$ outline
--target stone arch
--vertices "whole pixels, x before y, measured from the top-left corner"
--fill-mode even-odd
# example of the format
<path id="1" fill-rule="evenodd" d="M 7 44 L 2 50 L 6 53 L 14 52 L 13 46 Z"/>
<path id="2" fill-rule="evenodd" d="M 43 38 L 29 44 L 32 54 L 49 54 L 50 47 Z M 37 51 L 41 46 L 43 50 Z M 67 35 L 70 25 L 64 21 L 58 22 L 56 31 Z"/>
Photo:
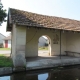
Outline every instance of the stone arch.
<path id="1" fill-rule="evenodd" d="M 40 44 L 39 39 L 42 39 L 42 36 L 44 40 L 46 37 L 47 43 L 47 44 L 43 45 L 48 47 L 48 50 L 49 54 L 48 52 L 49 56 L 51 56 L 51 38 L 47 35 L 41 35 L 40 37 L 39 35 L 38 42 L 38 51 L 39 51 L 39 42 Z M 47 45 L 48 43 L 48 46 Z M 39 52 L 38 52 L 38 53 L 39 53 Z"/>

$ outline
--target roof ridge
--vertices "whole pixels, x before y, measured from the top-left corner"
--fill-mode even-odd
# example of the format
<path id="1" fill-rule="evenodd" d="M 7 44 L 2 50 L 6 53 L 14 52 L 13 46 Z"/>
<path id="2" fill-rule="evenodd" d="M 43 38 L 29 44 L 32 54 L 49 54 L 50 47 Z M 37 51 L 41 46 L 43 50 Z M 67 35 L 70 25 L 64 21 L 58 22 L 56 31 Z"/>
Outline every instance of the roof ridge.
<path id="1" fill-rule="evenodd" d="M 56 16 L 48 15 L 36 13 L 35 12 L 31 12 L 24 10 L 17 9 L 13 8 L 8 8 L 11 9 L 18 10 L 19 11 L 29 13 L 42 16 L 48 17 L 52 17 L 65 19 L 78 21 L 80 22 L 80 20 L 79 20 L 68 18 L 57 16 L 59 17 Z"/>

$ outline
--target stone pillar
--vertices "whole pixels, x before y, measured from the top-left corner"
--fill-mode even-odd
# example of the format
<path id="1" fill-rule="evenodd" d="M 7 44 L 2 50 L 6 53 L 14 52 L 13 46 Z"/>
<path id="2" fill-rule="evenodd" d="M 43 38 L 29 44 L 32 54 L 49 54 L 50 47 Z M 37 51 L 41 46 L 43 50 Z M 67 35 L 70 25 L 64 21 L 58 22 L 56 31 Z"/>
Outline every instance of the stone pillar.
<path id="1" fill-rule="evenodd" d="M 13 60 L 13 66 L 15 64 L 15 60 L 14 60 L 16 52 L 16 26 L 17 25 L 13 24 L 12 29 L 12 37 L 11 35 L 12 39 L 12 47 L 11 48 L 12 52 L 11 50 L 12 54 L 11 56 Z"/>
<path id="2" fill-rule="evenodd" d="M 26 38 L 26 27 L 24 27 L 16 26 L 14 23 L 13 28 L 13 34 L 12 38 L 13 36 L 12 41 L 12 55 L 14 67 L 18 69 L 21 68 L 26 68 L 26 65 L 25 52 Z"/>

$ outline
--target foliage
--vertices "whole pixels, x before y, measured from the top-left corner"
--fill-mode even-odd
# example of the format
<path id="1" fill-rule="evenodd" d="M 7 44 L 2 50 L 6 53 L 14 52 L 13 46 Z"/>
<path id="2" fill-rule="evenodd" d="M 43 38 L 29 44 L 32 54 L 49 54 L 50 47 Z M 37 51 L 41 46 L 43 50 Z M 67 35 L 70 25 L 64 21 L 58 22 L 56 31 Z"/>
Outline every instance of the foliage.
<path id="1" fill-rule="evenodd" d="M 0 54 L 0 67 L 13 67 L 13 63 L 11 58 L 2 54 Z"/>
<path id="2" fill-rule="evenodd" d="M 45 43 L 45 46 L 48 46 L 48 43 Z"/>
<path id="3" fill-rule="evenodd" d="M 3 7 L 3 6 L 1 2 L 0 3 L 0 25 L 4 22 L 2 21 L 7 21 L 5 19 L 7 15 L 6 12 L 5 8 L 4 10 Z"/>

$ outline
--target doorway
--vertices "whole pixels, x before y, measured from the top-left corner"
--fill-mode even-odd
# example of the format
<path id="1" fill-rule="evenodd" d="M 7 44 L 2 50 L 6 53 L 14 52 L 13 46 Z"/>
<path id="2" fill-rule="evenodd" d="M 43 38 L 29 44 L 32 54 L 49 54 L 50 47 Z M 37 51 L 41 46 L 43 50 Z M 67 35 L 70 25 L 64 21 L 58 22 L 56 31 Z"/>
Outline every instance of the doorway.
<path id="1" fill-rule="evenodd" d="M 5 40 L 5 48 L 8 48 L 8 40 Z"/>
<path id="2" fill-rule="evenodd" d="M 45 35 L 43 35 L 39 37 L 38 42 L 38 56 L 51 56 L 51 41 L 49 37 Z"/>

